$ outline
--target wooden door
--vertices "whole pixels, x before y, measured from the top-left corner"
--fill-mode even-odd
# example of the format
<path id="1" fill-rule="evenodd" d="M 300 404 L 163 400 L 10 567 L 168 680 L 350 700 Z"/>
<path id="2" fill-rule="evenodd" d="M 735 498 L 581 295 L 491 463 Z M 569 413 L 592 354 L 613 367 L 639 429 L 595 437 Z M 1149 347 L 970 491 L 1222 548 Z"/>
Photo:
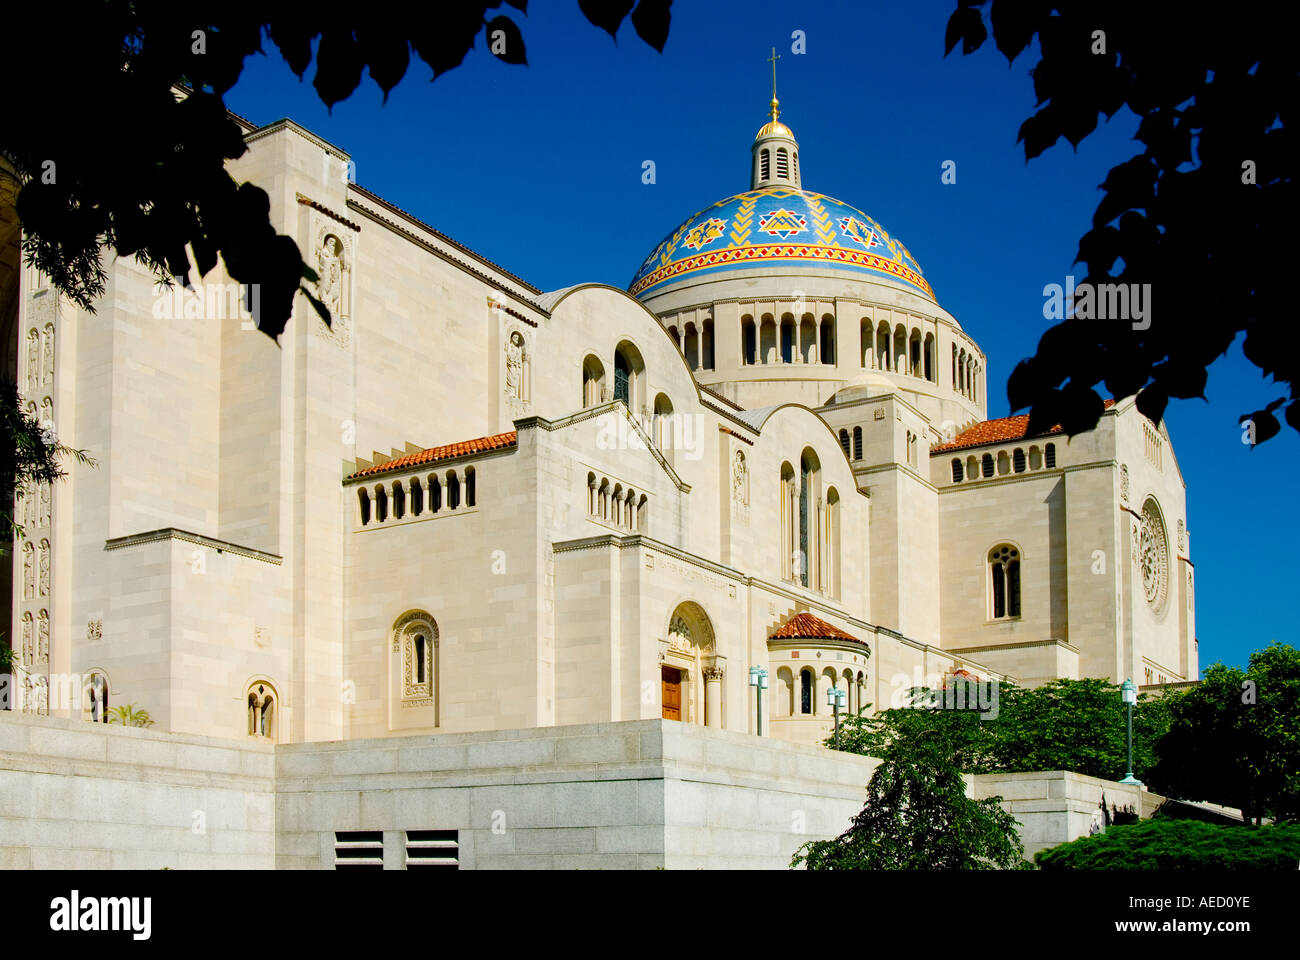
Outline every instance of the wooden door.
<path id="1" fill-rule="evenodd" d="M 681 674 L 679 670 L 669 667 L 662 667 L 662 718 L 681 721 Z"/>

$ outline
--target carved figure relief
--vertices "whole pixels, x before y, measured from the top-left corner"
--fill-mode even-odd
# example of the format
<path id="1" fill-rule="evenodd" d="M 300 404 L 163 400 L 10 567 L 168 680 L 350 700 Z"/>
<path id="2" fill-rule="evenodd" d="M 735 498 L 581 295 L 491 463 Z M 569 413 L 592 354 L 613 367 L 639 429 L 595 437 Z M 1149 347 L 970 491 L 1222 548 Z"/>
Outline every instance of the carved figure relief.
<path id="1" fill-rule="evenodd" d="M 743 451 L 736 450 L 733 464 L 733 498 L 742 505 L 748 504 L 748 469 Z"/>
<path id="2" fill-rule="evenodd" d="M 510 336 L 505 347 L 505 392 L 512 399 L 522 401 L 527 400 L 526 379 L 525 375 L 527 359 L 526 346 L 522 333 L 515 331 Z"/>
<path id="3" fill-rule="evenodd" d="M 29 330 L 27 337 L 26 360 L 26 393 L 31 394 L 36 393 L 39 387 L 40 348 L 38 331 L 33 328 Z"/>
<path id="4" fill-rule="evenodd" d="M 1122 502 L 1128 502 L 1130 495 L 1130 484 L 1128 466 L 1125 464 L 1120 467 L 1120 496 Z"/>
<path id="5" fill-rule="evenodd" d="M 41 609 L 37 617 L 38 631 L 37 662 L 43 664 L 48 664 L 50 651 L 49 615 L 47 610 Z"/>
<path id="6" fill-rule="evenodd" d="M 39 579 L 38 596 L 43 597 L 49 596 L 50 586 L 50 545 L 48 539 L 41 539 L 39 550 Z"/>
<path id="7" fill-rule="evenodd" d="M 53 386 L 55 365 L 55 329 L 53 323 L 46 323 L 44 331 L 42 386 L 48 389 Z"/>
<path id="8" fill-rule="evenodd" d="M 36 566 L 35 549 L 33 544 L 29 541 L 24 544 L 23 551 L 23 598 L 29 600 L 35 598 Z"/>
<path id="9" fill-rule="evenodd" d="M 23 665 L 30 666 L 34 661 L 34 626 L 31 612 L 25 612 L 22 618 L 22 631 L 20 653 Z"/>

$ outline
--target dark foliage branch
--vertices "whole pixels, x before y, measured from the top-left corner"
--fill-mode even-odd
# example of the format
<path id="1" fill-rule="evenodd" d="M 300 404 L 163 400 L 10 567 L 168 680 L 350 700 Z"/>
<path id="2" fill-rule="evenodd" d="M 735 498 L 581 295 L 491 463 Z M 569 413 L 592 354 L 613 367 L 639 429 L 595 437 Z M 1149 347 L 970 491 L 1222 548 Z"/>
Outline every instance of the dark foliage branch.
<path id="1" fill-rule="evenodd" d="M 1117 399 L 1136 394 L 1140 412 L 1159 423 L 1171 398 L 1204 398 L 1208 368 L 1241 333 L 1246 357 L 1287 391 L 1267 407 L 1240 417 L 1253 422 L 1256 443 L 1280 432 L 1276 411 L 1285 404 L 1285 421 L 1300 431 L 1297 377 L 1300 352 L 1289 280 L 1296 198 L 1292 174 L 1296 146 L 1288 120 L 1298 104 L 1297 57 L 1291 34 L 1265 9 L 1225 16 L 1196 8 L 1113 0 L 960 0 L 947 26 L 945 49 L 973 53 L 992 35 L 997 48 L 1012 62 L 1036 39 L 1042 56 L 1031 72 L 1038 107 L 1018 131 L 1029 161 L 1063 138 L 1075 146 L 1125 105 L 1141 118 L 1136 138 L 1142 150 L 1109 172 L 1091 229 L 1080 239 L 1077 260 L 1088 268 L 1084 283 L 1149 283 L 1153 302 L 1148 329 L 1137 329 L 1127 320 L 1067 319 L 1045 332 L 1034 356 L 1018 364 L 1008 382 L 1011 409 L 1030 408 L 1030 433 L 1060 423 L 1072 434 L 1095 427 L 1104 407 L 1098 384 Z M 1104 36 L 1104 53 L 1096 51 L 1099 30 Z"/>
<path id="2" fill-rule="evenodd" d="M 328 313 L 304 284 L 317 280 L 292 239 L 271 226 L 268 194 L 255 184 L 234 182 L 224 164 L 246 152 L 241 129 L 227 114 L 223 98 L 239 77 L 247 56 L 263 52 L 266 38 L 301 78 L 315 60 L 314 88 L 329 107 L 353 94 L 366 70 L 386 95 L 408 72 L 412 53 L 432 69 L 434 79 L 461 64 L 480 36 L 505 40 L 493 53 L 506 63 L 526 64 L 525 44 L 516 23 L 504 14 L 491 15 L 502 2 L 370 3 L 346 9 L 298 2 L 267 6 L 230 0 L 175 3 L 168 0 L 103 0 L 82 6 L 75 15 L 37 17 L 22 40 L 11 45 L 10 74 L 23 78 L 23 106 L 0 124 L 0 150 L 22 182 L 16 208 L 25 233 L 24 258 L 48 275 L 54 287 L 88 311 L 104 292 L 106 275 L 100 256 L 106 248 L 143 263 L 163 279 L 191 281 L 188 248 L 202 277 L 221 260 L 233 281 L 260 286 L 259 329 L 273 338 L 282 333 L 300 291 L 328 322 Z M 639 36 L 661 52 L 668 34 L 670 0 L 641 0 L 630 18 Z M 579 5 L 590 22 L 614 34 L 634 4 L 583 0 Z M 191 88 L 193 95 L 177 99 L 176 85 Z M 509 6 L 525 12 L 526 0 L 507 0 Z"/>

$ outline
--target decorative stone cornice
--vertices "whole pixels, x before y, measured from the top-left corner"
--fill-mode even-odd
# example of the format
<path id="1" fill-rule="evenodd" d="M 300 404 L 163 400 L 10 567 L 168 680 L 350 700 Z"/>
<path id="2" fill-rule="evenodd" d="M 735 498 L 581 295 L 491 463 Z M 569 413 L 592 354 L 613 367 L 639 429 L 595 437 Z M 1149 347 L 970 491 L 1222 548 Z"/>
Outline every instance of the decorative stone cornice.
<path id="1" fill-rule="evenodd" d="M 557 420 L 552 421 L 540 416 L 532 416 L 514 421 L 518 432 L 536 428 L 548 432 L 555 432 L 600 416 L 609 413 L 622 414 L 626 419 L 631 429 L 636 432 L 646 450 L 657 462 L 677 488 L 685 494 L 691 491 L 691 485 L 682 480 L 622 401 L 611 400 Z"/>
<path id="2" fill-rule="evenodd" d="M 172 527 L 105 540 L 105 550 L 116 550 L 161 541 L 176 540 L 210 548 L 222 553 L 263 561 L 277 566 L 282 565 L 283 560 L 281 556 Z"/>

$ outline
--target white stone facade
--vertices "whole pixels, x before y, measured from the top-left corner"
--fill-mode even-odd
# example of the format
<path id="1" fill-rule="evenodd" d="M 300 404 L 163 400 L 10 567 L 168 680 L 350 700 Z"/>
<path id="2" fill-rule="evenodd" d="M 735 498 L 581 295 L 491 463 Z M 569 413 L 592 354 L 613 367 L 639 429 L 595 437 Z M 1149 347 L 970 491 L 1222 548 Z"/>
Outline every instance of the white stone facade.
<path id="1" fill-rule="evenodd" d="M 22 653 L 23 710 L 77 719 L 93 714 L 84 697 L 51 698 L 52 688 L 100 676 L 112 705 L 136 704 L 172 733 L 292 744 L 661 719 L 755 734 L 759 722 L 749 667 L 768 669 L 762 734 L 810 745 L 824 737 L 831 721 L 827 687 L 849 687 L 848 710 L 890 705 L 907 685 L 958 671 L 1028 682 L 1088 675 L 1147 683 L 1196 679 L 1197 661 L 1184 487 L 1169 439 L 1124 402 L 1109 409 L 1094 432 L 982 443 L 931 453 L 985 418 L 984 353 L 937 303 L 889 283 L 777 270 L 688 282 L 640 302 L 617 288 L 583 284 L 546 295 L 345 178 L 348 157 L 292 121 L 246 131 L 250 150 L 231 170 L 269 190 L 273 224 L 294 238 L 320 276 L 335 322 L 328 328 L 301 298 L 278 344 L 251 328 L 220 269 L 196 292 L 158 293 L 152 276 L 126 259 L 108 265 L 108 288 L 94 315 L 75 308 L 28 271 L 11 326 L 24 397 L 52 420 L 60 438 L 99 460 L 19 506 L 32 520 L 12 567 L 11 633 Z M 990 558 L 1003 545 L 1018 552 L 1015 615 L 996 615 Z M 768 640 L 797 613 L 810 613 L 849 639 Z M 798 317 L 798 362 L 769 341 L 786 316 Z"/>

